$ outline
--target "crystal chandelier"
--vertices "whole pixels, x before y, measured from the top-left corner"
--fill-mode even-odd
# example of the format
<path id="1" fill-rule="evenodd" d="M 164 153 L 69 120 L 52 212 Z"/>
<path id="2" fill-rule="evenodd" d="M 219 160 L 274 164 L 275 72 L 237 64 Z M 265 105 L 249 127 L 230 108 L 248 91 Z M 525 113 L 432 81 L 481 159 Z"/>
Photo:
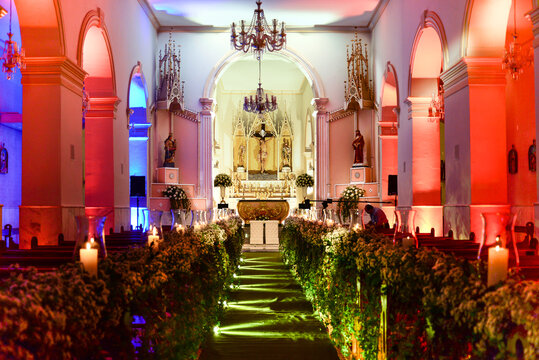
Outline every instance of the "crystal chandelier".
<path id="1" fill-rule="evenodd" d="M 246 52 L 252 51 L 258 58 L 266 50 L 270 52 L 282 50 L 286 43 L 285 25 L 282 21 L 280 32 L 277 28 L 279 23 L 273 18 L 272 27 L 269 26 L 264 15 L 264 12 L 261 8 L 262 1 L 256 1 L 257 6 L 250 24 L 246 31 L 245 21 L 241 20 L 238 31 L 239 35 L 236 31 L 236 24 L 232 22 L 231 29 L 231 42 L 234 48 Z"/>
<path id="2" fill-rule="evenodd" d="M 9 26 L 8 39 L 5 43 L 4 48 L 2 59 L 2 71 L 6 73 L 7 80 L 11 80 L 16 69 L 14 68 L 25 69 L 25 64 L 24 59 L 25 55 L 24 48 L 19 50 L 16 42 L 12 40 L 13 34 L 11 30 L 12 22 L 12 0 L 10 2 L 10 21 Z"/>
<path id="3" fill-rule="evenodd" d="M 268 95 L 264 93 L 261 83 L 261 59 L 262 58 L 258 57 L 259 69 L 258 73 L 259 75 L 258 90 L 257 88 L 256 93 L 254 100 L 252 95 L 249 97 L 245 96 L 244 103 L 243 107 L 246 112 L 250 112 L 254 113 L 261 114 L 274 111 L 278 108 L 276 97 L 272 95 L 270 102 Z"/>
<path id="4" fill-rule="evenodd" d="M 523 51 L 521 44 L 517 43 L 518 34 L 516 30 L 516 0 L 513 0 L 514 29 L 512 34 L 513 39 L 509 46 L 509 51 L 505 50 L 505 54 L 502 63 L 502 69 L 509 71 L 513 79 L 513 80 L 517 80 L 522 73 L 524 72 L 524 68 L 532 64 L 533 60 L 533 57 L 531 53 L 531 47 L 526 47 Z"/>

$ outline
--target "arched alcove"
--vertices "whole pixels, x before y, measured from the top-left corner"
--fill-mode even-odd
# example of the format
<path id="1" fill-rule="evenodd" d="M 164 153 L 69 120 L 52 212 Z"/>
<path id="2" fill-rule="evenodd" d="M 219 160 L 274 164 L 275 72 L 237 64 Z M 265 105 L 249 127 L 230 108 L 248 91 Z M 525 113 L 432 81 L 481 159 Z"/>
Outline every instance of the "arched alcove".
<path id="1" fill-rule="evenodd" d="M 148 149 L 149 129 L 151 125 L 148 121 L 147 104 L 148 98 L 146 82 L 142 70 L 140 62 L 132 68 L 128 89 L 128 103 L 127 108 L 129 123 L 129 174 L 131 179 L 130 186 L 130 190 L 131 226 L 136 227 L 143 223 L 143 210 L 147 208 L 148 184 L 150 183 L 148 175 Z M 144 178 L 144 185 L 141 189 L 137 180 L 132 177 Z M 142 195 L 142 188 L 144 189 L 144 195 Z"/>
<path id="2" fill-rule="evenodd" d="M 85 151 L 84 162 L 85 205 L 87 214 L 96 214 L 107 217 L 106 225 L 107 229 L 114 227 L 115 184 L 114 153 L 114 138 L 113 123 L 117 102 L 113 61 L 109 39 L 103 20 L 103 15 L 100 9 L 87 13 L 83 22 L 79 38 L 78 55 L 78 62 L 87 74 L 85 85 L 86 91 L 89 98 L 89 105 L 85 117 L 83 134 Z"/>
<path id="3" fill-rule="evenodd" d="M 445 203 L 445 181 L 443 168 L 445 159 L 443 108 L 436 109 L 437 104 L 443 103 L 443 85 L 440 79 L 440 75 L 444 68 L 444 61 L 447 57 L 447 47 L 443 26 L 435 13 L 425 12 L 425 17 L 417 32 L 411 54 L 409 79 L 408 86 L 409 94 L 408 101 L 411 108 L 410 112 L 413 123 L 412 159 L 413 207 L 418 211 L 416 223 L 422 231 L 429 231 L 433 227 L 439 234 L 443 228 L 443 210 L 441 206 Z"/>
<path id="4" fill-rule="evenodd" d="M 10 81 L 4 72 L 0 72 L 0 87 L 1 91 L 0 102 L 0 150 L 7 154 L 7 158 L 1 157 L 0 163 L 0 204 L 4 206 L 0 211 L 0 229 L 7 224 L 18 230 L 19 226 L 19 208 L 21 204 L 22 182 L 22 133 L 23 129 L 22 118 L 22 95 L 21 73 L 17 67 Z M 11 31 L 13 35 L 12 40 L 21 46 L 21 34 L 17 9 L 14 2 L 10 14 L 10 0 L 0 0 L 0 5 L 9 12 L 0 22 L 0 36 L 4 41 L 8 38 L 10 15 L 12 22 Z M 18 242 L 18 236 L 14 235 L 14 242 Z"/>
<path id="5" fill-rule="evenodd" d="M 289 186 L 296 175 L 303 173 L 308 173 L 314 176 L 314 160 L 315 124 L 312 116 L 313 110 L 311 103 L 316 94 L 323 91 L 313 78 L 308 76 L 309 72 L 300 66 L 295 59 L 283 54 L 265 53 L 261 65 L 261 84 L 268 97 L 277 96 L 278 110 L 266 113 L 262 118 L 242 110 L 245 97 L 254 96 L 258 85 L 258 61 L 250 54 L 237 55 L 213 75 L 214 84 L 206 88 L 214 90 L 209 94 L 215 99 L 216 107 L 213 129 L 213 176 L 222 172 L 230 174 L 234 179 L 241 180 L 230 192 L 232 203 L 242 197 L 244 192 L 252 194 L 255 188 L 273 189 L 273 197 L 281 198 L 285 184 L 289 192 L 284 190 L 284 197 L 294 198 L 293 187 Z M 262 129 L 270 134 L 269 138 L 261 139 L 258 135 Z M 220 199 L 219 192 L 214 192 L 214 199 Z"/>
<path id="6" fill-rule="evenodd" d="M 389 175 L 398 175 L 398 118 L 400 110 L 400 101 L 397 75 L 394 66 L 388 61 L 384 75 L 380 100 L 381 108 L 381 114 L 378 125 L 379 127 L 378 135 L 379 133 L 380 162 L 379 160 L 380 167 L 379 172 L 381 176 L 380 182 L 381 188 L 382 201 L 394 200 L 394 195 L 389 195 Z M 393 212 L 391 211 L 385 211 L 390 216 Z"/>

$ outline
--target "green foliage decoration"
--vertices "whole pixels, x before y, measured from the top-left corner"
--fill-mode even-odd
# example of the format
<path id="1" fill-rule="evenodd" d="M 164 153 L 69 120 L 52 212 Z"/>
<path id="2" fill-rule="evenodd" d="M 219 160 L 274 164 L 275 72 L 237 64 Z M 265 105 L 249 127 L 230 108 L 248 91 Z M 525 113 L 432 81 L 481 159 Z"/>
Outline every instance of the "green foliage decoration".
<path id="1" fill-rule="evenodd" d="M 244 234 L 240 219 L 236 217 L 182 233 L 171 232 L 165 235 L 165 239 L 156 246 L 135 248 L 100 261 L 98 278 L 89 276 L 78 263 L 65 265 L 55 272 L 39 274 L 35 269 L 28 272 L 13 269 L 12 275 L 0 283 L 0 337 L 3 345 L 0 349 L 0 358 L 25 359 L 79 359 L 102 358 L 104 354 L 115 359 L 196 359 L 201 343 L 217 322 L 223 310 L 221 303 L 227 299 L 229 286 L 239 262 Z M 133 335 L 131 324 L 133 315 L 141 316 L 145 322 L 141 345 L 136 354 L 131 342 Z"/>
<path id="2" fill-rule="evenodd" d="M 514 275 L 501 284 L 486 288 L 486 266 L 484 262 L 463 260 L 436 250 L 412 247 L 405 249 L 371 230 L 353 231 L 343 228 L 319 224 L 298 218 L 288 218 L 283 228 L 280 241 L 283 258 L 300 283 L 320 318 L 329 329 L 332 340 L 345 356 L 351 356 L 353 338 L 357 339 L 364 359 L 377 359 L 381 308 L 380 295 L 383 286 L 387 295 L 388 359 L 504 359 L 508 357 L 507 340 L 517 328 L 526 333 L 525 360 L 536 359 L 539 353 L 539 282 L 525 281 Z"/>

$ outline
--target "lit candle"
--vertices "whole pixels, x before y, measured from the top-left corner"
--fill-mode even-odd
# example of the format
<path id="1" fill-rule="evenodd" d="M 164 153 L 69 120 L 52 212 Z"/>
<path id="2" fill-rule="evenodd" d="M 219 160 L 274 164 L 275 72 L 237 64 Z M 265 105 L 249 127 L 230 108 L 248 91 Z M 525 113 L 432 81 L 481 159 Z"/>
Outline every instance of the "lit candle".
<path id="1" fill-rule="evenodd" d="M 415 246 L 415 239 L 410 237 L 411 236 L 407 236 L 407 237 L 402 239 L 402 244 L 403 248 L 407 249 L 408 248 L 412 246 Z"/>
<path id="2" fill-rule="evenodd" d="M 353 228 L 353 230 L 357 232 L 358 231 L 360 231 L 360 227 L 359 224 L 355 224 Z"/>
<path id="3" fill-rule="evenodd" d="M 154 226 L 153 228 L 152 235 L 148 235 L 148 246 L 152 246 L 151 245 L 153 241 L 157 246 L 157 244 L 159 240 L 159 235 L 157 235 L 156 227 Z"/>
<path id="4" fill-rule="evenodd" d="M 508 259 L 509 251 L 505 248 L 501 248 L 498 243 L 495 247 L 489 248 L 488 255 L 488 278 L 487 282 L 488 286 L 494 285 L 495 284 L 506 279 L 507 275 L 508 265 Z"/>
<path id="5" fill-rule="evenodd" d="M 179 233 L 183 233 L 184 231 L 184 229 L 182 225 L 181 224 L 177 224 L 176 227 L 176 231 Z"/>
<path id="6" fill-rule="evenodd" d="M 85 270 L 92 276 L 97 276 L 98 256 L 98 249 L 91 249 L 91 245 L 88 241 L 86 244 L 86 248 L 80 248 L 80 260 L 83 265 Z"/>
<path id="7" fill-rule="evenodd" d="M 334 220 L 330 219 L 328 219 L 327 218 L 326 223 L 328 226 L 332 226 L 334 224 Z"/>

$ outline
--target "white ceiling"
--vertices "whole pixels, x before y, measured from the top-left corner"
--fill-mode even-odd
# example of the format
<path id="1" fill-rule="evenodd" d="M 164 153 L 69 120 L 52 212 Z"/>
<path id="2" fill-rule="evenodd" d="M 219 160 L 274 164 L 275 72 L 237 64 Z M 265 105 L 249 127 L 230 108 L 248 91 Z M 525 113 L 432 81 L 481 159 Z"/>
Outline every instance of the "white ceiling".
<path id="1" fill-rule="evenodd" d="M 311 27 L 323 25 L 328 26 L 367 27 L 377 7 L 382 0 L 266 0 L 261 4 L 268 22 L 275 18 L 280 22 L 284 21 L 287 27 Z M 249 24 L 256 8 L 255 0 L 147 0 L 155 14 L 161 26 L 202 26 L 229 27 L 233 21 L 237 24 L 240 20 L 244 20 Z"/>
<path id="2" fill-rule="evenodd" d="M 264 55 L 262 63 L 262 87 L 266 90 L 293 92 L 298 93 L 307 79 L 296 64 L 284 57 L 274 54 L 269 53 Z M 233 92 L 238 91 L 255 91 L 258 85 L 258 62 L 249 54 L 244 57 L 230 64 L 224 71 L 219 81 L 221 82 L 224 90 Z"/>

